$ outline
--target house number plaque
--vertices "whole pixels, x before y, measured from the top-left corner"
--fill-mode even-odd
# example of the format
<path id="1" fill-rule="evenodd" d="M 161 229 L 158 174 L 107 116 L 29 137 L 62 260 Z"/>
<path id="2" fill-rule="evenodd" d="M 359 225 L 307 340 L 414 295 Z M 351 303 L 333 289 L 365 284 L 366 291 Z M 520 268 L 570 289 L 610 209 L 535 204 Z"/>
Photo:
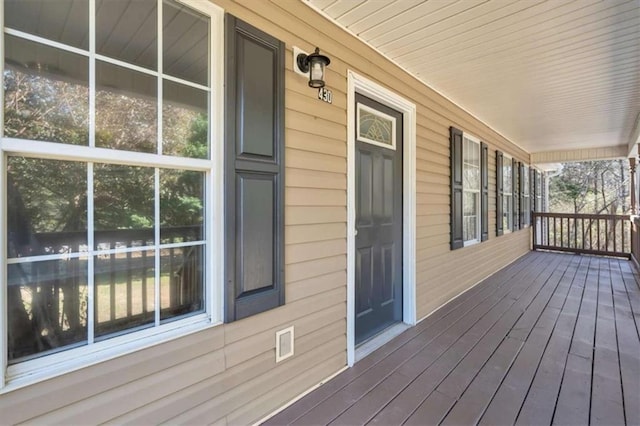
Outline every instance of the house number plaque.
<path id="1" fill-rule="evenodd" d="M 319 99 L 330 104 L 332 104 L 332 91 L 323 87 L 318 89 L 318 99 Z"/>

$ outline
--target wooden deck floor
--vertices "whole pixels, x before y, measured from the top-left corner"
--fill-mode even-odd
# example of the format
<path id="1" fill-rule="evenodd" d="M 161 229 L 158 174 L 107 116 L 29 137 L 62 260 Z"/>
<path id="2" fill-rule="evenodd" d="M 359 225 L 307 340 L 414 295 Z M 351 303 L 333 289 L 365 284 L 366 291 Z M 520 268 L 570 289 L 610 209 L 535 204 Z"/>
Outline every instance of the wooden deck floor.
<path id="1" fill-rule="evenodd" d="M 637 275 L 631 264 L 625 260 L 563 254 L 531 252 L 440 309 L 415 327 L 408 330 L 349 369 L 267 421 L 267 425 L 310 425 L 327 424 L 344 425 L 377 424 L 381 425 L 554 424 L 566 425 L 617 424 L 640 425 L 640 294 Z"/>

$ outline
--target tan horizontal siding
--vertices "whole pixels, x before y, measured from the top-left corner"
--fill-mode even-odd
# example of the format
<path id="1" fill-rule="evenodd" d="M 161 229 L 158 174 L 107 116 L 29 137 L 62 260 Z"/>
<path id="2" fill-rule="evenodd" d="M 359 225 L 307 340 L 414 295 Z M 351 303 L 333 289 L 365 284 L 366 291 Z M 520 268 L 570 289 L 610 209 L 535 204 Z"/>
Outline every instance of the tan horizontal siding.
<path id="1" fill-rule="evenodd" d="M 416 281 L 418 318 L 422 317 L 529 250 L 530 230 L 495 237 L 495 150 L 500 150 L 528 164 L 530 155 L 445 98 L 426 87 L 363 44 L 324 19 L 298 0 L 213 0 L 228 12 L 286 42 L 285 101 L 285 249 L 286 305 L 234 323 L 218 326 L 8 393 L 0 397 L 0 422 L 83 423 L 111 422 L 117 424 L 193 423 L 248 424 L 257 420 L 346 365 L 347 109 L 347 73 L 350 69 L 377 82 L 417 104 L 416 191 Z M 449 129 L 452 125 L 481 139 L 489 145 L 490 223 L 489 241 L 450 252 L 449 246 L 450 175 L 449 164 Z M 308 87 L 306 80 L 292 71 L 292 46 L 310 51 L 317 45 L 332 61 L 327 71 L 327 86 L 334 93 L 332 105 L 317 100 L 317 92 Z M 275 331 L 294 324 L 296 355 L 280 364 L 275 363 Z"/>
<path id="2" fill-rule="evenodd" d="M 298 149 L 287 149 L 285 153 L 286 158 L 285 160 L 287 168 L 292 168 L 325 172 L 329 172 L 345 174 L 346 166 L 346 159 L 343 157 L 315 152 L 306 151 Z"/>
<path id="3" fill-rule="evenodd" d="M 331 240 L 316 242 L 296 244 L 287 246 L 285 260 L 285 264 L 293 264 L 311 260 L 346 254 L 346 241 L 343 239 L 337 239 L 335 240 Z"/>
<path id="4" fill-rule="evenodd" d="M 313 207 L 307 206 L 288 206 L 285 210 L 285 224 L 289 226 L 296 225 L 303 225 L 329 223 L 346 223 L 346 206 Z"/>
<path id="5" fill-rule="evenodd" d="M 323 223 L 321 224 L 316 224 L 289 226 L 285 228 L 285 244 L 292 244 L 327 240 L 339 238 L 344 238 L 346 235 L 346 223 Z"/>
<path id="6" fill-rule="evenodd" d="M 295 148 L 301 151 L 313 152 L 340 157 L 346 158 L 346 145 L 343 140 L 329 138 L 325 135 L 308 133 L 303 130 L 285 129 L 286 146 L 290 148 Z M 288 163 L 291 159 L 285 154 L 285 160 L 290 167 L 294 167 L 295 163 Z M 310 167 L 313 165 L 307 165 L 306 168 Z M 346 166 L 344 170 L 346 174 Z"/>
<path id="7" fill-rule="evenodd" d="M 294 282 L 290 282 L 287 286 L 286 301 L 288 303 L 307 297 L 311 297 L 323 292 L 337 288 L 345 288 L 347 280 L 345 269 L 340 271 L 334 272 Z M 340 307 L 341 311 L 344 307 Z M 338 315 L 342 313 L 338 311 Z"/>

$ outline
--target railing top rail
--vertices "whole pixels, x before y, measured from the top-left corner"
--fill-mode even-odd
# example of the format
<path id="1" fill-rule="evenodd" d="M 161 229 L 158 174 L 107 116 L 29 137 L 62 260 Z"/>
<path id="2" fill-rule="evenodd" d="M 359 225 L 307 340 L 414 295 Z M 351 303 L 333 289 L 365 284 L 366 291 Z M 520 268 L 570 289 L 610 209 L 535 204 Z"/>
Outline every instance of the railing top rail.
<path id="1" fill-rule="evenodd" d="M 547 217 L 566 218 L 589 219 L 593 219 L 626 220 L 630 220 L 632 216 L 628 215 L 599 214 L 589 214 L 563 213 L 537 212 L 533 212 L 533 217 Z"/>

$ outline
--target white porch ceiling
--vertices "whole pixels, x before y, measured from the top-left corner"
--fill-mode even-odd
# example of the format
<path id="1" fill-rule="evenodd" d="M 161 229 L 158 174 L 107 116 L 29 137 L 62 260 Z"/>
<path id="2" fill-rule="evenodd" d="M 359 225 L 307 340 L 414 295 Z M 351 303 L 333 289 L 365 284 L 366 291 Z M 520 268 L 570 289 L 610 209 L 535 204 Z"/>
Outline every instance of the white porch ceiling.
<path id="1" fill-rule="evenodd" d="M 626 146 L 630 143 L 640 108 L 640 0 L 328 0 L 305 0 L 310 5 L 379 51 L 405 69 L 529 152 L 538 152 Z"/>

